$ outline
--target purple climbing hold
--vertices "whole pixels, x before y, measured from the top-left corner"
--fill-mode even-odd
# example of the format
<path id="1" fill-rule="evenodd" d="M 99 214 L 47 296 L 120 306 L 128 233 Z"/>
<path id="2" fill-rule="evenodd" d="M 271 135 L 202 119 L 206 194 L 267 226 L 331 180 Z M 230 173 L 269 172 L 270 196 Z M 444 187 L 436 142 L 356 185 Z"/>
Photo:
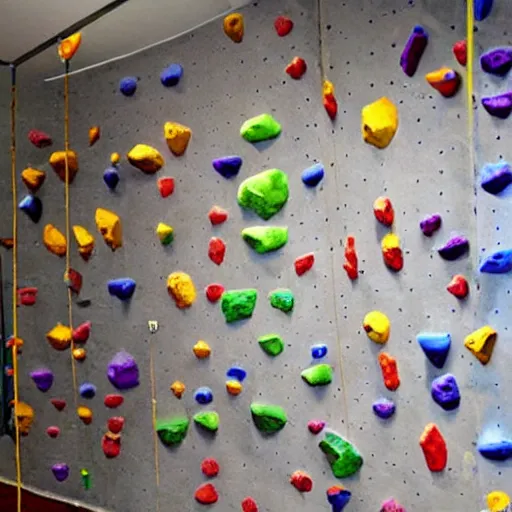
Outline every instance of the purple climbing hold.
<path id="1" fill-rule="evenodd" d="M 131 355 L 125 351 L 121 351 L 115 355 L 108 365 L 107 372 L 107 377 L 114 387 L 120 390 L 130 389 L 139 385 L 139 371 L 137 363 Z"/>
<path id="2" fill-rule="evenodd" d="M 395 413 L 396 407 L 395 403 L 391 400 L 384 398 L 376 400 L 373 404 L 372 408 L 375 415 L 382 419 L 388 419 L 392 417 Z"/>
<path id="3" fill-rule="evenodd" d="M 428 42 L 428 34 L 422 26 L 419 25 L 415 26 L 408 39 L 400 58 L 400 64 L 405 74 L 412 78 L 415 73 Z"/>
<path id="4" fill-rule="evenodd" d="M 44 369 L 38 369 L 31 372 L 30 375 L 38 390 L 45 392 L 49 390 L 52 386 L 54 379 L 54 375 L 52 371 L 48 369 L 42 368 Z"/>
<path id="5" fill-rule="evenodd" d="M 501 193 L 506 187 L 512 183 L 512 169 L 507 162 L 501 162 L 494 164 L 489 164 L 485 165 L 481 172 L 481 187 L 487 192 L 494 195 Z"/>
<path id="6" fill-rule="evenodd" d="M 52 466 L 52 471 L 54 475 L 54 476 L 58 482 L 62 482 L 66 480 L 68 478 L 70 470 L 68 465 L 64 463 L 57 463 Z"/>
<path id="7" fill-rule="evenodd" d="M 120 176 L 118 170 L 114 167 L 109 167 L 104 171 L 103 175 L 103 179 L 105 183 L 110 190 L 115 190 L 120 180 Z"/>
<path id="8" fill-rule="evenodd" d="M 476 21 L 482 21 L 487 18 L 490 14 L 493 6 L 493 0 L 474 0 L 474 16 Z"/>
<path id="9" fill-rule="evenodd" d="M 428 237 L 432 236 L 434 232 L 438 230 L 441 226 L 442 220 L 440 214 L 433 214 L 425 217 L 420 223 L 420 228 L 424 235 Z"/>
<path id="10" fill-rule="evenodd" d="M 395 499 L 391 498 L 390 498 L 386 500 L 381 504 L 380 512 L 406 512 L 406 509 L 399 504 Z"/>
<path id="11" fill-rule="evenodd" d="M 42 202 L 39 197 L 31 195 L 26 195 L 20 202 L 18 206 L 20 210 L 27 214 L 30 219 L 35 223 L 38 223 L 42 215 L 43 206 Z"/>
<path id="12" fill-rule="evenodd" d="M 227 179 L 232 178 L 238 174 L 240 169 L 242 165 L 242 158 L 238 156 L 225 156 L 213 160 L 212 164 L 215 170 L 222 176 Z"/>
<path id="13" fill-rule="evenodd" d="M 490 51 L 484 54 L 480 57 L 480 63 L 482 68 L 485 72 L 499 76 L 505 76 L 512 67 L 512 48 L 508 47 L 503 48 L 498 48 Z"/>
<path id="14" fill-rule="evenodd" d="M 433 400 L 445 410 L 450 411 L 459 407 L 461 398 L 459 389 L 455 377 L 451 374 L 445 374 L 434 379 L 431 386 L 431 393 Z"/>
<path id="15" fill-rule="evenodd" d="M 136 283 L 133 279 L 129 278 L 119 278 L 108 281 L 108 290 L 109 294 L 118 298 L 121 300 L 126 301 L 132 297 L 136 287 Z"/>
<path id="16" fill-rule="evenodd" d="M 508 92 L 493 96 L 489 97 L 484 97 L 481 101 L 483 106 L 488 113 L 492 116 L 497 117 L 501 119 L 505 119 L 509 116 L 512 111 L 512 91 L 508 91 Z"/>
<path id="17" fill-rule="evenodd" d="M 160 79 L 163 86 L 169 87 L 174 86 L 178 84 L 183 74 L 183 67 L 179 64 L 173 63 L 163 70 L 160 76 Z"/>
<path id="18" fill-rule="evenodd" d="M 96 390 L 97 392 L 96 386 L 95 386 L 91 383 L 84 383 L 80 385 L 79 392 L 79 393 L 82 398 L 91 399 L 96 395 Z"/>
<path id="19" fill-rule="evenodd" d="M 463 236 L 455 236 L 450 238 L 447 243 L 437 250 L 439 254 L 444 260 L 452 261 L 457 259 L 465 254 L 469 251 L 469 243 L 468 239 Z"/>
<path id="20" fill-rule="evenodd" d="M 328 488 L 326 492 L 328 502 L 332 508 L 332 512 L 342 512 L 345 507 L 349 502 L 351 498 L 351 492 L 340 485 L 335 485 Z"/>

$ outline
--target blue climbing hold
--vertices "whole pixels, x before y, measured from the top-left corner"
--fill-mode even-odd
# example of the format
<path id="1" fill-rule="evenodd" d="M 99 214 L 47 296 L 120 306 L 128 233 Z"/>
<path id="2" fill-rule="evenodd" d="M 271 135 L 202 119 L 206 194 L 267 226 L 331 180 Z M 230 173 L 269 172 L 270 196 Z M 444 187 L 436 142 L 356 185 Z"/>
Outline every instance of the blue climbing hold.
<path id="1" fill-rule="evenodd" d="M 495 461 L 504 461 L 512 457 L 512 440 L 505 439 L 500 441 L 485 443 L 478 443 L 477 449 L 484 458 Z"/>
<path id="2" fill-rule="evenodd" d="M 431 363 L 437 368 L 442 368 L 446 361 L 451 345 L 451 337 L 449 333 L 434 333 L 422 332 L 417 335 L 417 341 Z"/>
<path id="3" fill-rule="evenodd" d="M 481 172 L 481 187 L 487 192 L 494 195 L 501 193 L 506 187 L 512 183 L 512 170 L 510 166 L 507 162 L 500 162 L 498 163 L 485 165 Z"/>
<path id="4" fill-rule="evenodd" d="M 393 401 L 385 398 L 382 398 L 375 401 L 372 406 L 374 414 L 382 419 L 388 419 L 393 416 L 396 410 L 396 406 Z"/>
<path id="5" fill-rule="evenodd" d="M 490 14 L 493 6 L 493 0 L 474 0 L 474 16 L 477 21 L 482 21 L 487 18 Z"/>
<path id="6" fill-rule="evenodd" d="M 119 85 L 119 89 L 122 94 L 126 96 L 133 96 L 136 91 L 137 87 L 137 78 L 135 77 L 125 77 L 120 81 Z"/>
<path id="7" fill-rule="evenodd" d="M 317 186 L 324 176 L 324 167 L 322 163 L 318 163 L 306 169 L 302 173 L 301 178 L 304 184 L 309 187 L 313 187 Z"/>
<path id="8" fill-rule="evenodd" d="M 459 389 L 455 377 L 451 374 L 445 374 L 434 379 L 431 386 L 431 395 L 434 401 L 444 409 L 444 410 L 449 411 L 453 410 L 459 407 L 461 398 Z"/>
<path id="9" fill-rule="evenodd" d="M 43 208 L 41 200 L 37 196 L 27 195 L 20 202 L 18 206 L 20 210 L 27 214 L 30 219 L 35 223 L 39 221 L 42 215 L 42 210 Z"/>
<path id="10" fill-rule="evenodd" d="M 109 294 L 118 298 L 123 301 L 131 298 L 134 292 L 136 287 L 136 283 L 133 279 L 129 278 L 119 278 L 108 281 L 108 290 Z"/>
<path id="11" fill-rule="evenodd" d="M 160 76 L 161 84 L 167 87 L 174 86 L 178 84 L 183 74 L 183 67 L 179 64 L 173 63 L 163 70 Z"/>
<path id="12" fill-rule="evenodd" d="M 239 380 L 237 381 L 242 382 L 246 379 L 247 373 L 242 367 L 238 366 L 231 366 L 226 373 L 226 376 L 229 378 Z"/>
<path id="13" fill-rule="evenodd" d="M 479 269 L 481 273 L 501 274 L 510 272 L 512 269 L 512 249 L 498 251 L 485 258 L 481 264 Z"/>
<path id="14" fill-rule="evenodd" d="M 110 190 L 115 190 L 120 180 L 120 178 L 119 173 L 115 167 L 109 167 L 104 171 L 103 175 L 103 179 L 105 183 Z"/>
<path id="15" fill-rule="evenodd" d="M 334 485 L 327 489 L 326 493 L 328 502 L 332 508 L 332 512 L 342 512 L 345 507 L 349 502 L 351 498 L 351 492 L 340 485 Z"/>
<path id="16" fill-rule="evenodd" d="M 326 356 L 328 352 L 328 348 L 326 344 L 316 344 L 312 346 L 311 347 L 311 354 L 313 359 L 320 359 Z"/>
<path id="17" fill-rule="evenodd" d="M 215 170 L 222 176 L 227 179 L 229 179 L 237 175 L 242 165 L 242 158 L 238 156 L 225 156 L 213 160 L 212 164 Z"/>
<path id="18" fill-rule="evenodd" d="M 97 387 L 90 383 L 84 383 L 80 385 L 79 389 L 79 393 L 82 398 L 88 399 L 92 399 L 96 395 Z"/>
<path id="19" fill-rule="evenodd" d="M 211 403 L 213 400 L 213 395 L 212 390 L 208 387 L 199 387 L 195 392 L 194 397 L 197 403 L 204 405 L 207 404 Z"/>

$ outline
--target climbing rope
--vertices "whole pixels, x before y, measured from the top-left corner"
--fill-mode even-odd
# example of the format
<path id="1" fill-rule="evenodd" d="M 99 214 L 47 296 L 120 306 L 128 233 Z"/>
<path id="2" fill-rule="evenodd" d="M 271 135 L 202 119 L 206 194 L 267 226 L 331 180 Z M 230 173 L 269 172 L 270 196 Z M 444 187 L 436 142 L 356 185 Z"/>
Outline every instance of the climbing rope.
<path id="1" fill-rule="evenodd" d="M 159 512 L 160 508 L 159 488 L 160 482 L 159 454 L 158 447 L 158 437 L 156 428 L 157 416 L 156 384 L 154 364 L 154 351 L 153 344 L 150 339 L 150 371 L 151 393 L 152 415 L 154 450 L 154 465 L 156 485 L 156 510 Z"/>
<path id="2" fill-rule="evenodd" d="M 467 83 L 467 112 L 468 134 L 468 139 L 470 156 L 471 172 L 471 177 L 473 178 L 475 166 L 474 159 L 474 116 L 473 103 L 474 87 L 473 76 L 474 54 L 474 8 L 473 1 L 469 0 L 467 2 L 467 35 L 466 39 L 467 51 L 467 75 L 466 79 Z"/>

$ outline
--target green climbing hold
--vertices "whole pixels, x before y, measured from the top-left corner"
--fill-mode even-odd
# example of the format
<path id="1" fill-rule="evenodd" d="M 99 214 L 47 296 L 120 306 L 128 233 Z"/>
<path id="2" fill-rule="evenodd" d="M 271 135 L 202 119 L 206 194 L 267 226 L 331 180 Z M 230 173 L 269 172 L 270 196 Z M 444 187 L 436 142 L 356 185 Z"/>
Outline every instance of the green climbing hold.
<path id="1" fill-rule="evenodd" d="M 160 419 L 156 421 L 156 430 L 159 437 L 163 444 L 167 446 L 172 446 L 181 443 L 187 434 L 189 423 L 189 419 L 185 416 L 178 416 L 170 419 Z"/>
<path id="2" fill-rule="evenodd" d="M 292 311 L 294 306 L 294 296 L 291 290 L 287 289 L 277 289 L 270 292 L 268 296 L 270 301 L 271 306 L 284 312 L 288 313 Z"/>
<path id="3" fill-rule="evenodd" d="M 227 323 L 230 323 L 251 317 L 256 305 L 257 297 L 257 289 L 240 289 L 238 290 L 230 290 L 223 293 L 221 299 L 221 308 Z"/>
<path id="4" fill-rule="evenodd" d="M 198 413 L 193 416 L 194 422 L 202 427 L 207 430 L 212 432 L 216 432 L 219 427 L 220 419 L 218 413 L 214 411 L 206 411 Z"/>
<path id="5" fill-rule="evenodd" d="M 288 227 L 272 226 L 253 226 L 242 230 L 241 234 L 246 243 L 257 252 L 261 254 L 277 250 L 286 244 L 288 240 Z"/>
<path id="6" fill-rule="evenodd" d="M 275 405 L 270 405 L 253 402 L 251 405 L 251 411 L 254 423 L 259 430 L 266 433 L 273 433 L 282 429 L 287 424 L 287 417 L 286 413 L 282 407 Z"/>
<path id="7" fill-rule="evenodd" d="M 261 348 L 268 354 L 275 357 L 283 352 L 284 348 L 284 343 L 282 339 L 279 335 L 275 334 L 268 334 L 260 337 L 258 340 Z"/>
<path id="8" fill-rule="evenodd" d="M 301 376 L 303 380 L 312 386 L 321 386 L 329 384 L 332 382 L 332 367 L 327 364 L 317 364 L 302 371 Z"/>
<path id="9" fill-rule="evenodd" d="M 241 183 L 238 190 L 238 204 L 243 208 L 252 210 L 264 220 L 268 220 L 275 214 L 279 212 L 288 199 L 289 194 L 288 183 L 288 176 L 282 171 L 278 169 L 271 169 L 259 173 L 253 176 L 248 178 Z"/>
<path id="10" fill-rule="evenodd" d="M 363 463 L 362 457 L 355 446 L 340 436 L 332 432 L 326 432 L 324 440 L 319 443 L 319 447 L 326 456 L 330 464 L 334 476 L 338 478 L 342 478 L 350 476 L 356 473 L 361 467 Z"/>
<path id="11" fill-rule="evenodd" d="M 245 121 L 242 126 L 240 132 L 241 136 L 246 140 L 253 143 L 275 138 L 281 133 L 281 125 L 269 114 L 265 113 Z"/>

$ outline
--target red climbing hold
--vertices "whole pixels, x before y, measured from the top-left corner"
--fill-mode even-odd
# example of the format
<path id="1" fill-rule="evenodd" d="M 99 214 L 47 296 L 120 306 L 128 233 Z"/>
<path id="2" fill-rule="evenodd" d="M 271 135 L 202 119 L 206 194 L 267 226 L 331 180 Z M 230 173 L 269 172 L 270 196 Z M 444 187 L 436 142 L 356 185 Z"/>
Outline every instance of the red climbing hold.
<path id="1" fill-rule="evenodd" d="M 295 267 L 296 275 L 300 276 L 307 272 L 313 267 L 315 260 L 314 253 L 308 253 L 304 255 L 297 258 L 294 263 Z"/>
<path id="2" fill-rule="evenodd" d="M 331 120 L 335 120 L 336 116 L 337 116 L 338 108 L 337 101 L 334 95 L 335 94 L 324 94 L 323 99 L 323 104 L 326 111 L 328 115 Z"/>
<path id="3" fill-rule="evenodd" d="M 456 297 L 460 299 L 464 299 L 468 295 L 469 291 L 469 287 L 468 283 L 466 279 L 463 275 L 455 275 L 450 282 L 447 287 L 448 292 L 449 292 Z"/>
<path id="4" fill-rule="evenodd" d="M 196 501 L 204 505 L 216 503 L 218 500 L 218 494 L 216 489 L 214 485 L 210 483 L 206 483 L 198 487 L 195 492 L 195 497 Z"/>
<path id="5" fill-rule="evenodd" d="M 381 367 L 384 383 L 387 389 L 391 391 L 395 391 L 400 386 L 400 381 L 396 359 L 392 356 L 385 352 L 381 352 L 378 357 L 378 360 Z"/>
<path id="6" fill-rule="evenodd" d="M 210 221 L 212 225 L 218 225 L 224 223 L 228 218 L 228 212 L 224 209 L 218 206 L 213 206 L 209 212 L 208 215 Z"/>
<path id="7" fill-rule="evenodd" d="M 77 343 L 82 344 L 86 343 L 90 335 L 91 329 L 91 321 L 86 321 L 75 328 L 72 333 L 73 342 Z"/>
<path id="8" fill-rule="evenodd" d="M 204 475 L 211 478 L 217 476 L 220 470 L 220 467 L 217 461 L 213 458 L 207 458 L 202 461 L 201 465 L 201 469 Z"/>
<path id="9" fill-rule="evenodd" d="M 102 449 L 104 453 L 107 458 L 113 458 L 117 457 L 120 453 L 121 447 L 121 437 L 117 434 L 108 433 L 103 436 L 102 441 Z"/>
<path id="10" fill-rule="evenodd" d="M 356 251 L 355 246 L 355 237 L 349 235 L 346 240 L 345 245 L 345 261 L 343 267 L 346 272 L 349 279 L 353 280 L 357 279 L 358 275 L 358 260 Z"/>
<path id="11" fill-rule="evenodd" d="M 285 72 L 291 77 L 296 80 L 300 79 L 305 73 L 307 69 L 307 65 L 304 59 L 298 57 L 294 57 L 290 63 L 289 63 L 285 69 Z"/>
<path id="12" fill-rule="evenodd" d="M 213 283 L 208 285 L 205 289 L 205 293 L 208 300 L 209 301 L 213 303 L 217 302 L 221 297 L 225 290 L 225 289 L 221 284 L 215 283 Z"/>
<path id="13" fill-rule="evenodd" d="M 226 250 L 226 246 L 222 239 L 216 237 L 212 237 L 209 243 L 208 254 L 209 258 L 216 264 L 219 265 L 223 262 L 225 255 Z"/>
<path id="14" fill-rule="evenodd" d="M 52 139 L 49 135 L 42 131 L 33 129 L 28 132 L 28 137 L 31 143 L 38 148 L 43 148 L 52 145 Z"/>
<path id="15" fill-rule="evenodd" d="M 108 421 L 107 426 L 110 432 L 114 433 L 115 434 L 119 434 L 122 430 L 124 426 L 125 421 L 123 417 L 110 417 Z"/>
<path id="16" fill-rule="evenodd" d="M 446 467 L 448 454 L 446 443 L 441 433 L 436 425 L 431 423 L 426 426 L 420 438 L 420 445 L 423 451 L 427 465 L 430 471 L 437 472 L 441 471 Z"/>
<path id="17" fill-rule="evenodd" d="M 305 472 L 300 470 L 296 470 L 291 476 L 290 482 L 298 491 L 303 492 L 310 492 L 313 486 L 313 482 L 310 476 Z"/>
<path id="18" fill-rule="evenodd" d="M 278 16 L 275 21 L 274 24 L 275 29 L 279 37 L 283 37 L 289 34 L 293 28 L 294 25 L 293 22 L 290 18 L 283 16 Z"/>
<path id="19" fill-rule="evenodd" d="M 168 196 L 173 194 L 175 185 L 174 178 L 170 177 L 161 177 L 163 178 L 159 178 L 157 184 L 162 198 L 168 197 Z"/>
<path id="20" fill-rule="evenodd" d="M 258 507 L 254 499 L 253 498 L 248 496 L 241 501 L 242 512 L 258 512 Z"/>
<path id="21" fill-rule="evenodd" d="M 59 411 L 62 411 L 66 406 L 66 401 L 61 399 L 51 399 L 50 401 L 53 406 Z"/>
<path id="22" fill-rule="evenodd" d="M 60 430 L 58 426 L 49 426 L 46 430 L 47 435 L 52 438 L 56 438 L 59 436 L 60 432 Z"/>
<path id="23" fill-rule="evenodd" d="M 105 396 L 104 401 L 104 405 L 109 408 L 113 409 L 118 407 L 124 402 L 124 398 L 122 395 L 116 394 L 109 394 Z"/>
<path id="24" fill-rule="evenodd" d="M 466 40 L 462 40 L 457 42 L 453 45 L 453 52 L 456 59 L 459 63 L 460 65 L 465 66 L 466 66 L 467 62 L 467 44 Z"/>
<path id="25" fill-rule="evenodd" d="M 374 202 L 373 207 L 375 217 L 379 222 L 388 227 L 393 225 L 394 219 L 394 210 L 391 202 L 389 198 L 383 196 L 379 196 Z"/>
<path id="26" fill-rule="evenodd" d="M 31 306 L 35 304 L 37 296 L 38 289 L 34 287 L 25 287 L 18 289 L 18 294 L 19 304 L 27 306 Z"/>
<path id="27" fill-rule="evenodd" d="M 82 286 L 83 280 L 81 273 L 71 268 L 65 273 L 64 278 L 67 285 L 73 293 L 79 294 L 81 290 Z"/>

